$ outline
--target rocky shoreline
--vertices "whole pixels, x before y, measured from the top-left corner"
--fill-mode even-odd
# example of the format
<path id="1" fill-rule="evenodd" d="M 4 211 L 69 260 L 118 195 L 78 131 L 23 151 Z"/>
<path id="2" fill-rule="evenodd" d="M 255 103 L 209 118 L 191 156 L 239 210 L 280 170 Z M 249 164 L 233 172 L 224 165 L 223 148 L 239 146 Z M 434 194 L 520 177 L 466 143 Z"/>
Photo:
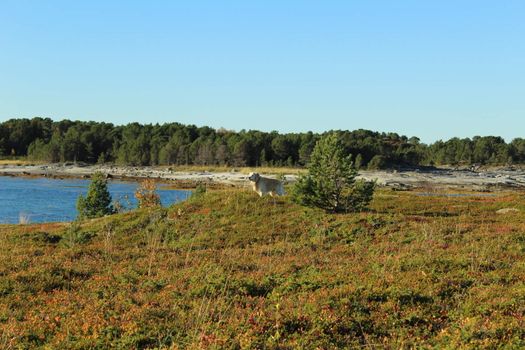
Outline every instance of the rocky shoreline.
<path id="1" fill-rule="evenodd" d="M 379 185 L 390 187 L 394 189 L 400 190 L 416 188 L 423 189 L 447 188 L 454 189 L 461 189 L 473 191 L 487 192 L 495 190 L 512 189 L 525 189 L 525 171 L 516 169 L 496 168 L 495 169 L 475 171 L 469 170 L 443 169 L 418 169 L 403 171 L 364 171 L 361 176 L 368 180 L 377 179 Z"/>
<path id="2" fill-rule="evenodd" d="M 101 165 L 49 164 L 42 165 L 0 165 L 0 176 L 17 176 L 63 178 L 88 178 L 95 172 L 99 171 L 105 174 L 110 178 L 134 180 L 149 178 L 169 183 L 182 188 L 191 188 L 200 183 L 204 183 L 214 186 L 244 186 L 248 184 L 247 174 L 234 170 L 226 172 L 186 171 L 177 171 L 164 167 L 144 167 Z M 415 188 L 449 188 L 479 191 L 490 191 L 496 189 L 525 189 L 525 170 L 501 168 L 495 169 L 478 171 L 450 169 L 415 169 L 400 171 L 360 171 L 360 177 L 369 180 L 376 180 L 378 185 L 392 188 L 398 190 L 407 190 Z M 293 182 L 297 176 L 291 174 L 284 177 L 287 182 Z"/>
<path id="3" fill-rule="evenodd" d="M 145 167 L 102 165 L 49 164 L 42 165 L 0 165 L 0 176 L 35 177 L 41 177 L 61 179 L 68 178 L 78 178 L 83 179 L 90 178 L 93 173 L 97 172 L 101 172 L 106 175 L 108 179 L 114 179 L 138 181 L 144 179 L 150 179 L 169 184 L 177 188 L 193 188 L 202 183 L 217 187 L 232 186 L 239 186 L 246 182 L 247 175 L 239 172 L 214 172 L 214 173 L 198 171 L 176 172 L 164 167 Z"/>

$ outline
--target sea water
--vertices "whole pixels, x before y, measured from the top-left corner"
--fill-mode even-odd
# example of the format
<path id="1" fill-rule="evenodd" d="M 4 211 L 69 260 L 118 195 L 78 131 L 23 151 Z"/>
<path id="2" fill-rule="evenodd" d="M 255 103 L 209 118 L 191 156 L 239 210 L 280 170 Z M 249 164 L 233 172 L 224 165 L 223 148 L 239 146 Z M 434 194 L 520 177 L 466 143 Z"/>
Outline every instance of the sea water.
<path id="1" fill-rule="evenodd" d="M 34 222 L 50 222 L 73 221 L 77 215 L 76 206 L 77 197 L 81 194 L 86 194 L 90 180 L 76 179 L 65 179 L 31 178 L 0 176 L 0 223 L 17 223 L 25 221 Z M 137 204 L 134 193 L 138 186 L 138 182 L 126 181 L 108 181 L 108 186 L 113 200 L 117 200 L 129 209 L 135 208 Z M 192 192 L 187 190 L 173 190 L 165 188 L 160 185 L 157 191 L 160 196 L 162 205 L 166 206 L 187 199 Z"/>

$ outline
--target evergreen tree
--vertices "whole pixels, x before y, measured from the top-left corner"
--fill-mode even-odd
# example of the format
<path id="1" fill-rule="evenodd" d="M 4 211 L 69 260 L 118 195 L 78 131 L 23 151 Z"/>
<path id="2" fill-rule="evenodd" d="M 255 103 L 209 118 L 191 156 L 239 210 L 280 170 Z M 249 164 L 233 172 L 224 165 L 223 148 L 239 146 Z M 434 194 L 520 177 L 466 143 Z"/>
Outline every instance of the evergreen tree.
<path id="1" fill-rule="evenodd" d="M 233 165 L 236 166 L 245 166 L 250 165 L 249 161 L 250 155 L 250 144 L 244 140 L 241 140 L 235 144 L 233 151 Z"/>
<path id="2" fill-rule="evenodd" d="M 77 206 L 78 214 L 80 218 L 94 218 L 112 214 L 114 213 L 114 209 L 111 203 L 112 199 L 107 186 L 107 181 L 103 173 L 98 172 L 93 174 L 92 179 L 85 197 L 81 195 L 78 197 Z"/>
<path id="3" fill-rule="evenodd" d="M 359 211 L 365 209 L 371 200 L 374 192 L 375 183 L 362 180 L 356 180 L 357 173 L 350 155 L 346 155 L 343 146 L 336 133 L 331 133 L 320 139 L 316 145 L 312 153 L 307 175 L 300 176 L 292 192 L 294 201 L 306 206 L 318 207 L 330 212 L 336 212 Z"/>
<path id="4" fill-rule="evenodd" d="M 217 146 L 217 150 L 215 154 L 215 158 L 217 163 L 220 165 L 224 165 L 228 163 L 229 157 L 229 151 L 227 145 L 222 143 Z"/>
<path id="5" fill-rule="evenodd" d="M 90 163 L 101 162 L 114 162 L 125 165 L 145 165 L 218 164 L 232 166 L 252 166 L 260 164 L 303 166 L 307 165 L 316 142 L 322 135 L 310 132 L 281 134 L 276 132 L 215 130 L 211 128 L 173 123 L 146 125 L 135 123 L 118 126 L 108 123 L 102 123 L 64 120 L 55 122 L 50 119 L 35 118 L 31 119 L 11 119 L 0 123 L 0 155 L 5 157 L 14 156 L 49 162 L 62 162 L 81 161 Z M 411 138 L 393 133 L 382 133 L 359 129 L 352 131 L 337 131 L 346 154 L 361 155 L 362 161 L 361 168 L 383 168 L 392 166 L 445 165 L 463 165 L 475 163 L 506 165 L 511 157 L 514 163 L 525 163 L 523 141 L 518 140 L 508 145 L 501 137 L 490 136 L 438 141 L 428 146 L 415 137 Z M 359 169 L 357 156 L 354 165 Z"/>
<path id="6" fill-rule="evenodd" d="M 384 156 L 380 155 L 375 155 L 370 161 L 368 164 L 368 169 L 371 170 L 377 170 L 382 169 L 386 167 L 386 161 Z"/>
<path id="7" fill-rule="evenodd" d="M 356 157 L 355 161 L 355 165 L 354 163 L 356 169 L 358 170 L 362 168 L 363 164 L 363 158 L 361 154 L 359 153 Z"/>

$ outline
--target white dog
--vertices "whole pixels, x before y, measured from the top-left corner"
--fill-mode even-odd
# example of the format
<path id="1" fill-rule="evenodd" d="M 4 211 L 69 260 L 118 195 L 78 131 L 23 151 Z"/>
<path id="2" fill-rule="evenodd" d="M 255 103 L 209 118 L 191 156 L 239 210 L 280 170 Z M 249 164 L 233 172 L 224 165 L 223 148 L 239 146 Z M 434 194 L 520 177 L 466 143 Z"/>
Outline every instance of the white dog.
<path id="1" fill-rule="evenodd" d="M 257 173 L 251 173 L 248 178 L 252 182 L 253 182 L 252 186 L 254 191 L 258 193 L 261 197 L 269 193 L 271 197 L 275 195 L 281 196 L 285 194 L 283 184 L 280 180 L 270 178 L 262 177 Z"/>

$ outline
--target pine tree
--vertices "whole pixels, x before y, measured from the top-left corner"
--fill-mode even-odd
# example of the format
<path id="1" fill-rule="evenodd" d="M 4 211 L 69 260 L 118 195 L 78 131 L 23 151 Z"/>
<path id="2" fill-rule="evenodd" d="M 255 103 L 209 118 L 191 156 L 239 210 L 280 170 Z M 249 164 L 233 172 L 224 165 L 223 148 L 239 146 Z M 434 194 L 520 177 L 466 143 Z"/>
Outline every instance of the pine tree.
<path id="1" fill-rule="evenodd" d="M 114 209 L 111 203 L 112 199 L 107 186 L 107 181 L 103 173 L 98 172 L 93 174 L 92 179 L 85 197 L 81 195 L 78 197 L 77 206 L 78 214 L 80 218 L 94 218 L 112 214 L 114 213 Z"/>
<path id="2" fill-rule="evenodd" d="M 363 158 L 360 152 L 356 157 L 354 165 L 356 169 L 361 169 L 363 165 Z"/>
<path id="3" fill-rule="evenodd" d="M 332 133 L 325 136 L 318 141 L 312 153 L 307 175 L 300 176 L 292 192 L 294 201 L 305 206 L 321 208 L 329 212 L 338 212 L 359 211 L 365 209 L 371 200 L 374 192 L 375 183 L 362 180 L 356 180 L 357 173 L 350 155 L 345 155 L 344 148 L 336 133 Z"/>

